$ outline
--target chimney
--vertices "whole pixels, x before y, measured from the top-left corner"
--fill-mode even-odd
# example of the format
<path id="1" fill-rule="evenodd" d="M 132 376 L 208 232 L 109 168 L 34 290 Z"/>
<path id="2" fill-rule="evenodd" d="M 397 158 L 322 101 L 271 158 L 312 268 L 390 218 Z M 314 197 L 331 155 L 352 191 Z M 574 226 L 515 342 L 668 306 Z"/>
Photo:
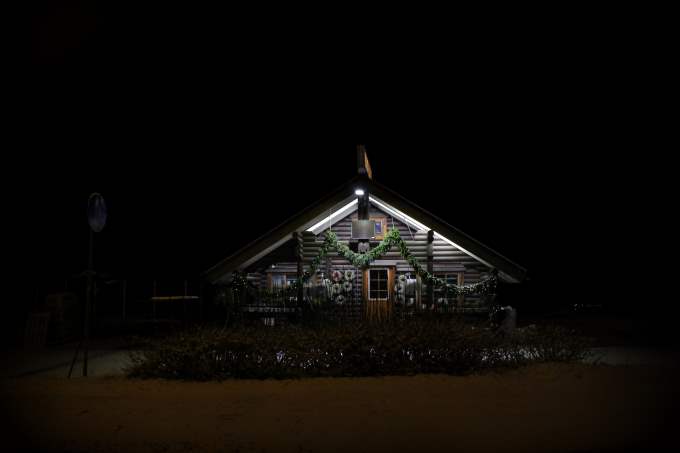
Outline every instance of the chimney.
<path id="1" fill-rule="evenodd" d="M 365 147 L 364 145 L 357 145 L 357 161 L 358 171 L 359 175 L 365 176 L 369 179 L 372 179 L 372 172 L 369 160 L 368 159 Z"/>

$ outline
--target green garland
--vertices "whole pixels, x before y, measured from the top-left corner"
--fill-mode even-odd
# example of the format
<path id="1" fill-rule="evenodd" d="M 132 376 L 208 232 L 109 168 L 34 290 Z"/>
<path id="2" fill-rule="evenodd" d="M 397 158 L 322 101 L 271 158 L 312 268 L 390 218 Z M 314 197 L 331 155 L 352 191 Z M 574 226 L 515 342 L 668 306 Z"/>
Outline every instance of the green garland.
<path id="1" fill-rule="evenodd" d="M 489 294 L 494 293 L 497 285 L 497 270 L 493 268 L 490 276 L 477 283 L 461 285 L 452 284 L 426 271 L 409 249 L 397 229 L 393 228 L 386 234 L 384 238 L 376 247 L 365 253 L 357 253 L 353 251 L 345 244 L 339 242 L 335 233 L 331 231 L 327 231 L 324 241 L 317 256 L 313 258 L 310 267 L 310 271 L 306 272 L 298 284 L 303 284 L 316 273 L 322 261 L 326 256 L 331 248 L 335 248 L 339 255 L 355 266 L 361 268 L 366 268 L 374 261 L 382 256 L 396 245 L 401 255 L 421 278 L 429 285 L 433 285 L 444 289 L 448 295 L 458 295 Z"/>
<path id="2" fill-rule="evenodd" d="M 254 285 L 247 279 L 247 275 L 243 273 L 235 270 L 232 274 L 232 279 L 230 283 L 225 286 L 230 288 L 235 292 L 240 292 L 245 291 L 249 288 L 254 288 Z"/>

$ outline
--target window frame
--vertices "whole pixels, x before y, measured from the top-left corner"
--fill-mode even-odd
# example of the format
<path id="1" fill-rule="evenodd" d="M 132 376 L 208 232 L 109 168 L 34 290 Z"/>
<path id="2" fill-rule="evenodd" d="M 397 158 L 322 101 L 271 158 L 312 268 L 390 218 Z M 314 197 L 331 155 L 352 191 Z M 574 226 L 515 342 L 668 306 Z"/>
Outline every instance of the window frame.
<path id="1" fill-rule="evenodd" d="M 460 284 L 460 272 L 439 272 L 435 273 L 435 277 L 444 279 L 447 283 L 451 283 L 458 285 Z M 440 287 L 435 287 L 434 290 L 435 301 L 443 297 L 446 301 L 455 300 L 455 297 L 451 297 L 447 295 L 446 291 Z M 450 279 L 454 281 L 452 283 L 450 280 Z"/>
<path id="2" fill-rule="evenodd" d="M 297 277 L 297 273 L 285 272 L 269 272 L 268 285 L 268 290 L 272 291 L 276 288 L 278 290 L 289 288 L 291 286 L 288 281 L 291 275 L 295 275 L 295 278 L 291 281 L 294 281 Z M 274 275 L 282 277 L 283 281 L 283 286 L 276 286 L 275 288 L 274 281 Z"/>
<path id="3" fill-rule="evenodd" d="M 387 217 L 383 216 L 373 216 L 369 218 L 375 222 L 376 222 L 374 226 L 374 232 L 373 230 L 374 238 L 377 240 L 383 240 L 386 233 L 387 221 Z M 378 223 L 379 221 L 382 226 L 382 231 L 379 235 L 375 231 L 375 227 Z"/>
<path id="4" fill-rule="evenodd" d="M 385 301 L 389 300 L 390 291 L 388 286 L 389 280 L 389 268 L 369 268 L 367 278 L 368 276 L 368 282 L 367 289 L 368 293 L 367 295 L 369 301 Z M 371 297 L 371 283 L 373 279 L 371 277 L 371 271 L 384 271 L 385 275 L 384 283 L 385 285 L 384 289 L 385 297 L 376 297 L 378 298 Z M 383 289 L 379 287 L 378 289 L 374 289 L 375 292 L 376 290 L 379 294 L 383 292 Z M 377 282 L 382 282 L 384 281 L 378 277 Z"/>

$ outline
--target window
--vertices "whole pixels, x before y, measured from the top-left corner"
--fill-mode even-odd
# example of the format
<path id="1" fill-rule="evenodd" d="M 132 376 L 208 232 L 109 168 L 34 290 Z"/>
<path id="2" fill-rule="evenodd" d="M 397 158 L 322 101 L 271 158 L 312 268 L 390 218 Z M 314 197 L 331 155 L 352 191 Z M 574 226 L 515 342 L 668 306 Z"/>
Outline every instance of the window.
<path id="1" fill-rule="evenodd" d="M 385 217 L 371 217 L 370 220 L 375 220 L 375 226 L 374 235 L 375 239 L 380 240 L 384 238 L 387 223 Z"/>
<path id="2" fill-rule="evenodd" d="M 271 276 L 271 288 L 283 288 L 285 284 L 285 274 L 280 274 L 272 273 Z"/>
<path id="3" fill-rule="evenodd" d="M 271 273 L 270 278 L 269 289 L 283 289 L 291 286 L 295 282 L 297 277 L 296 273 Z"/>
<path id="4" fill-rule="evenodd" d="M 369 299 L 374 300 L 379 300 L 381 299 L 386 300 L 388 297 L 388 273 L 387 269 L 369 269 L 369 283 L 368 287 L 369 295 Z"/>
<path id="5" fill-rule="evenodd" d="M 437 273 L 436 276 L 437 277 L 445 280 L 447 284 L 451 284 L 458 285 L 458 273 Z M 435 300 L 437 301 L 440 299 L 450 299 L 451 297 L 447 295 L 445 289 L 442 287 L 435 286 Z"/>

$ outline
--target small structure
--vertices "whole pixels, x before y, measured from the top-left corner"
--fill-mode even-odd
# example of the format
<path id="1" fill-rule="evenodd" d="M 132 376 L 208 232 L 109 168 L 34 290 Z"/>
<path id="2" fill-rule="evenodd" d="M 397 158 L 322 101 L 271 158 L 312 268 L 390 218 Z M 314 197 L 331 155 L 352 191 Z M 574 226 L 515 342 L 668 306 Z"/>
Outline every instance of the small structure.
<path id="1" fill-rule="evenodd" d="M 517 284 L 525 278 L 525 269 L 400 195 L 373 180 L 372 170 L 365 150 L 361 145 L 357 150 L 358 174 L 340 188 L 214 266 L 205 273 L 208 282 L 236 295 L 229 294 L 230 301 L 239 300 L 245 311 L 261 310 L 270 311 L 279 306 L 286 311 L 295 307 L 320 305 L 352 317 L 366 317 L 379 320 L 388 318 L 396 312 L 409 313 L 427 310 L 437 312 L 486 312 L 494 298 L 497 280 Z"/>

